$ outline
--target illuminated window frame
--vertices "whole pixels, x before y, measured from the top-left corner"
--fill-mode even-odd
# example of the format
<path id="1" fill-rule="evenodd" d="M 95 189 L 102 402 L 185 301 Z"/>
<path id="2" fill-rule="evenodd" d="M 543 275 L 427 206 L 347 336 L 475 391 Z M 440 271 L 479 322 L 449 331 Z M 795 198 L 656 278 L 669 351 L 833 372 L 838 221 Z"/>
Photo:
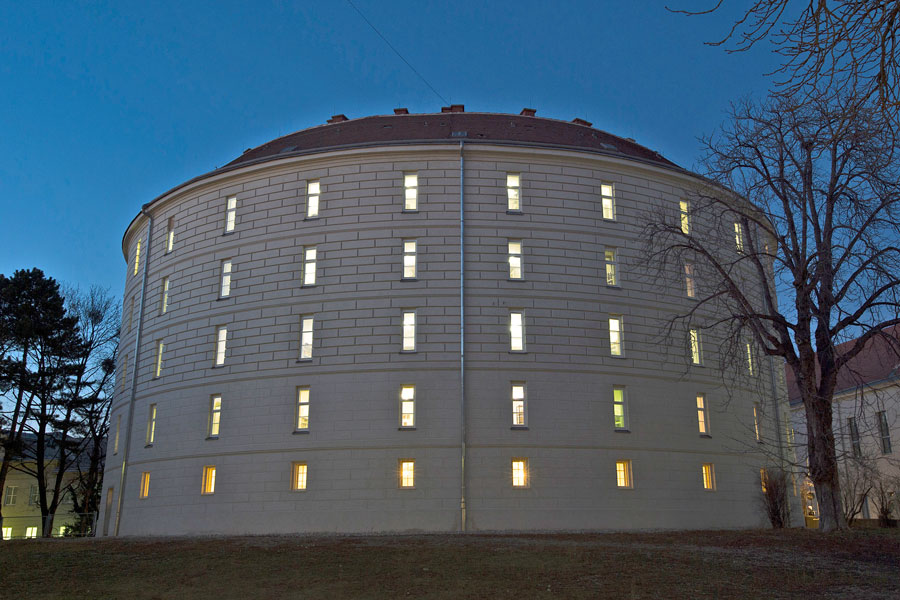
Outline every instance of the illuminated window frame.
<path id="1" fill-rule="evenodd" d="M 610 351 L 611 356 L 615 357 L 619 357 L 623 356 L 624 347 L 623 334 L 624 332 L 623 319 L 622 315 L 609 315 L 609 329 Z"/>
<path id="2" fill-rule="evenodd" d="M 11 540 L 12 536 L 12 527 L 3 527 L 2 530 L 2 540 L 7 541 Z"/>
<path id="3" fill-rule="evenodd" d="M 231 196 L 226 199 L 225 223 L 224 232 L 226 233 L 230 233 L 234 231 L 236 223 L 236 204 L 237 200 L 236 196 Z"/>
<path id="4" fill-rule="evenodd" d="M 744 241 L 743 225 L 739 222 L 734 222 L 734 233 L 735 249 L 737 253 L 743 254 L 745 250 Z"/>
<path id="5" fill-rule="evenodd" d="M 207 465 L 203 467 L 202 478 L 201 495 L 211 495 L 215 493 L 216 479 L 216 465 Z"/>
<path id="6" fill-rule="evenodd" d="M 141 475 L 140 486 L 139 499 L 146 499 L 149 497 L 150 479 L 150 472 L 142 472 Z"/>
<path id="7" fill-rule="evenodd" d="M 401 386 L 399 398 L 399 423 L 400 429 L 414 429 L 416 425 L 416 386 L 412 384 L 405 384 Z"/>
<path id="8" fill-rule="evenodd" d="M 167 277 L 163 277 L 161 287 L 160 310 L 160 315 L 164 315 L 168 309 L 168 297 L 170 277 L 166 276 Z"/>
<path id="9" fill-rule="evenodd" d="M 141 251 L 141 247 L 142 239 L 138 239 L 136 243 L 134 258 L 134 266 L 133 275 L 137 276 L 139 269 L 140 257 Z"/>
<path id="10" fill-rule="evenodd" d="M 407 458 L 398 459 L 398 487 L 401 489 L 415 489 L 415 459 Z"/>
<path id="11" fill-rule="evenodd" d="M 523 244 L 521 239 L 507 239 L 508 257 L 508 265 L 509 269 L 508 276 L 509 280 L 524 280 Z"/>
<path id="12" fill-rule="evenodd" d="M 690 225 L 689 202 L 684 200 L 679 202 L 680 214 L 680 226 L 681 232 L 685 235 L 690 235 Z"/>
<path id="13" fill-rule="evenodd" d="M 317 250 L 316 246 L 307 246 L 302 249 L 303 254 L 302 277 L 302 286 L 313 286 L 316 284 L 317 256 Z"/>
<path id="14" fill-rule="evenodd" d="M 402 242 L 402 279 L 407 280 L 413 280 L 417 278 L 418 269 L 417 268 L 417 253 L 418 245 L 416 239 L 404 239 Z"/>
<path id="15" fill-rule="evenodd" d="M 418 209 L 418 174 L 415 172 L 408 172 L 403 174 L 404 199 L 403 212 L 416 212 Z"/>
<path id="16" fill-rule="evenodd" d="M 295 423 L 295 432 L 308 432 L 309 427 L 310 388 L 307 386 L 301 386 L 297 388 L 297 407 Z"/>
<path id="17" fill-rule="evenodd" d="M 291 487 L 293 491 L 303 492 L 307 490 L 308 476 L 308 466 L 306 462 L 293 462 L 292 465 Z"/>
<path id="18" fill-rule="evenodd" d="M 157 403 L 153 403 L 149 405 L 148 418 L 145 441 L 145 445 L 148 447 L 153 445 L 155 440 L 155 431 L 157 416 Z"/>
<path id="19" fill-rule="evenodd" d="M 697 328 L 691 328 L 689 331 L 689 341 L 692 365 L 699 366 L 703 365 L 702 348 L 702 343 L 701 330 Z"/>
<path id="20" fill-rule="evenodd" d="M 756 368 L 752 344 L 750 341 L 745 341 L 745 350 L 747 369 L 749 376 L 756 376 Z"/>
<path id="21" fill-rule="evenodd" d="M 760 413 L 761 411 L 759 402 L 754 402 L 753 407 L 753 416 L 754 426 L 755 438 L 758 443 L 762 443 L 761 431 L 760 424 Z"/>
<path id="22" fill-rule="evenodd" d="M 524 310 L 511 310 L 509 314 L 510 353 L 526 353 L 526 334 Z"/>
<path id="23" fill-rule="evenodd" d="M 207 439 L 217 439 L 219 436 L 221 422 L 222 396 L 219 394 L 213 394 L 210 398 Z"/>
<path id="24" fill-rule="evenodd" d="M 618 252 L 616 247 L 610 247 L 608 246 L 604 248 L 604 258 L 606 281 L 606 285 L 615 287 L 619 285 L 618 260 Z"/>
<path id="25" fill-rule="evenodd" d="M 616 480 L 617 488 L 622 489 L 633 489 L 632 460 L 616 460 Z"/>
<path id="26" fill-rule="evenodd" d="M 715 469 L 713 463 L 703 463 L 701 467 L 701 471 L 703 487 L 704 491 L 716 491 L 716 486 Z"/>
<path id="27" fill-rule="evenodd" d="M 319 180 L 308 181 L 307 188 L 306 218 L 309 219 L 318 218 L 319 214 L 320 205 L 321 185 Z"/>
<path id="28" fill-rule="evenodd" d="M 116 427 L 115 431 L 113 449 L 113 455 L 118 454 L 122 416 L 120 413 L 117 417 Z"/>
<path id="29" fill-rule="evenodd" d="M 616 221 L 616 216 L 615 191 L 613 184 L 601 184 L 601 199 L 602 219 L 610 221 Z"/>
<path id="30" fill-rule="evenodd" d="M 694 264 L 689 262 L 683 264 L 684 270 L 686 292 L 687 298 L 696 298 L 696 282 L 694 270 Z"/>
<path id="31" fill-rule="evenodd" d="M 214 366 L 223 366 L 225 362 L 227 350 L 227 339 L 228 331 L 226 326 L 221 326 L 217 328 L 216 336 Z"/>
<path id="32" fill-rule="evenodd" d="M 26 528 L 25 537 L 27 539 L 36 539 L 37 535 L 38 527 L 36 526 L 30 526 Z"/>
<path id="33" fill-rule="evenodd" d="M 507 211 L 517 213 L 521 212 L 521 173 L 507 173 L 506 178 L 506 182 L 507 198 L 508 202 L 507 207 Z"/>
<path id="34" fill-rule="evenodd" d="M 512 419 L 512 428 L 527 428 L 527 387 L 525 382 L 517 382 L 513 381 L 511 385 Z"/>
<path id="35" fill-rule="evenodd" d="M 123 390 L 127 389 L 127 380 L 129 356 L 126 352 L 123 356 L 122 364 L 121 362 L 122 367 L 120 375 Z"/>
<path id="36" fill-rule="evenodd" d="M 301 324 L 300 347 L 299 361 L 311 361 L 313 357 L 314 331 L 314 316 L 303 316 L 300 320 Z"/>
<path id="37" fill-rule="evenodd" d="M 625 386 L 613 386 L 613 405 L 614 429 L 620 431 L 629 431 L 629 425 L 628 421 L 629 413 L 627 403 L 627 395 Z"/>
<path id="38" fill-rule="evenodd" d="M 516 489 L 524 489 L 530 487 L 530 475 L 528 465 L 528 459 L 523 457 L 514 457 L 511 461 L 511 467 L 512 487 Z"/>
<path id="39" fill-rule="evenodd" d="M 157 343 L 157 356 L 155 372 L 155 378 L 161 377 L 162 370 L 163 366 L 163 356 L 165 345 L 164 341 L 160 340 Z"/>
<path id="40" fill-rule="evenodd" d="M 221 261 L 220 290 L 219 298 L 225 298 L 230 296 L 231 290 L 231 283 L 233 268 L 232 258 Z"/>
<path id="41" fill-rule="evenodd" d="M 699 434 L 703 436 L 710 436 L 709 418 L 708 405 L 705 394 L 696 394 L 696 404 Z"/>
<path id="42" fill-rule="evenodd" d="M 174 243 L 175 230 L 174 229 L 174 217 L 169 217 L 167 221 L 166 242 L 166 248 L 165 253 L 167 254 L 173 251 Z"/>
<path id="43" fill-rule="evenodd" d="M 412 353 L 416 352 L 417 314 L 415 310 L 403 311 L 401 317 L 402 321 L 401 330 L 402 335 L 401 344 L 401 352 L 406 353 Z"/>

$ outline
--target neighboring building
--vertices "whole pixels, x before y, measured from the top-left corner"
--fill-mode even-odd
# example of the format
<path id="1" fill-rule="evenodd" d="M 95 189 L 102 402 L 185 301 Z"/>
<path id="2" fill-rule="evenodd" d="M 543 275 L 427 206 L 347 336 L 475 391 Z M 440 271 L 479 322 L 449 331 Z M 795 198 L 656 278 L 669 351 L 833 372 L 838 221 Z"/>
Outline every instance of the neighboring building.
<path id="1" fill-rule="evenodd" d="M 859 354 L 850 360 L 839 374 L 834 397 L 832 424 L 844 498 L 861 501 L 859 519 L 876 519 L 878 513 L 877 486 L 880 482 L 894 499 L 893 518 L 897 518 L 900 507 L 897 502 L 900 491 L 900 372 L 900 325 L 885 330 L 885 336 L 874 336 Z M 792 370 L 786 367 L 787 383 L 792 413 L 796 453 L 800 464 L 806 464 L 806 418 L 799 391 Z M 818 507 L 811 482 L 807 480 L 803 485 L 805 514 L 813 520 L 818 518 Z M 839 344 L 836 348 L 838 356 L 846 351 L 856 340 Z M 867 474 L 867 469 L 871 469 L 872 477 Z"/>
<path id="2" fill-rule="evenodd" d="M 519 115 L 467 113 L 457 104 L 437 114 L 396 114 L 349 120 L 339 114 L 327 124 L 291 134 L 250 150 L 222 168 L 190 180 L 147 203 L 125 232 L 123 248 L 127 263 L 117 396 L 113 402 L 101 516 L 103 535 L 226 533 L 694 528 L 762 526 L 760 469 L 768 460 L 753 431 L 775 440 L 782 434 L 786 395 L 763 360 L 727 394 L 715 343 L 696 330 L 663 340 L 665 319 L 695 303 L 695 274 L 679 264 L 665 282 L 641 277 L 642 228 L 649 210 L 663 211 L 685 227 L 712 227 L 702 214 L 689 214 L 685 198 L 705 182 L 640 144 L 591 128 L 589 122 L 540 119 L 528 108 Z"/>

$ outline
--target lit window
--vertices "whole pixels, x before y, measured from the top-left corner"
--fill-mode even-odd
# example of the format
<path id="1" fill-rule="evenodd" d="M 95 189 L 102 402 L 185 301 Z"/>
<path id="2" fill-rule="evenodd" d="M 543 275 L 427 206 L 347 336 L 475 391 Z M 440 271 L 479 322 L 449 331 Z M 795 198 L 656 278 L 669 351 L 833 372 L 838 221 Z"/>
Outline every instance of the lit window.
<path id="1" fill-rule="evenodd" d="M 120 413 L 117 418 L 115 433 L 114 439 L 113 454 L 117 454 L 119 449 L 119 444 L 121 425 L 122 416 Z"/>
<path id="2" fill-rule="evenodd" d="M 25 539 L 35 539 L 37 536 L 37 526 L 26 527 Z"/>
<path id="3" fill-rule="evenodd" d="M 403 240 L 403 279 L 413 279 L 417 277 L 417 240 Z"/>
<path id="4" fill-rule="evenodd" d="M 236 220 L 236 196 L 228 197 L 226 203 L 225 228 L 225 233 L 234 231 Z"/>
<path id="5" fill-rule="evenodd" d="M 129 325 L 128 324 L 129 332 L 133 327 L 133 320 L 135 308 L 135 298 L 133 295 L 130 301 L 129 317 L 128 321 Z"/>
<path id="6" fill-rule="evenodd" d="M 221 262 L 221 276 L 220 297 L 229 297 L 231 289 L 232 265 L 232 261 L 229 259 Z"/>
<path id="7" fill-rule="evenodd" d="M 399 462 L 399 486 L 402 488 L 415 488 L 415 461 L 411 459 L 401 459 Z"/>
<path id="8" fill-rule="evenodd" d="M 743 230 L 741 224 L 738 222 L 734 222 L 734 230 L 735 248 L 738 253 L 743 253 L 744 251 Z"/>
<path id="9" fill-rule="evenodd" d="M 527 487 L 528 485 L 527 459 L 521 458 L 514 458 L 512 461 L 512 481 L 513 487 Z"/>
<path id="10" fill-rule="evenodd" d="M 852 417 L 848 419 L 848 426 L 851 442 L 852 453 L 854 457 L 859 458 L 862 456 L 860 439 L 860 436 L 856 420 L 856 419 Z"/>
<path id="11" fill-rule="evenodd" d="M 219 327 L 217 330 L 215 356 L 215 365 L 220 366 L 224 365 L 226 356 L 227 338 L 227 327 Z"/>
<path id="12" fill-rule="evenodd" d="M 145 499 L 149 497 L 150 476 L 150 472 L 141 472 L 140 489 L 140 493 L 139 497 L 142 499 Z"/>
<path id="13" fill-rule="evenodd" d="M 417 173 L 406 173 L 404 176 L 404 210 L 409 211 L 417 211 L 418 189 L 418 178 Z"/>
<path id="14" fill-rule="evenodd" d="M 4 505 L 7 506 L 16 505 L 17 490 L 17 486 L 7 486 L 6 489 L 4 499 Z"/>
<path id="15" fill-rule="evenodd" d="M 876 414 L 878 422 L 882 454 L 892 454 L 892 447 L 889 428 L 885 411 L 880 411 Z"/>
<path id="16" fill-rule="evenodd" d="M 692 298 L 696 298 L 696 292 L 694 272 L 694 265 L 690 263 L 684 263 L 684 271 L 686 290 L 687 297 Z"/>
<path id="17" fill-rule="evenodd" d="M 317 252 L 316 247 L 307 247 L 303 249 L 303 271 L 302 284 L 308 286 L 315 285 L 316 281 Z"/>
<path id="18" fill-rule="evenodd" d="M 164 277 L 162 280 L 161 294 L 160 307 L 160 314 L 164 314 L 167 312 L 168 304 L 169 281 L 169 277 Z"/>
<path id="19" fill-rule="evenodd" d="M 508 240 L 509 279 L 523 279 L 522 245 L 521 240 Z"/>
<path id="20" fill-rule="evenodd" d="M 127 387 L 127 379 L 128 357 L 127 352 L 123 357 L 122 363 L 121 378 L 123 390 Z"/>
<path id="21" fill-rule="evenodd" d="M 510 350 L 514 352 L 524 352 L 525 340 L 525 334 L 524 317 L 522 312 L 516 311 L 511 311 L 510 314 L 509 328 L 510 332 Z"/>
<path id="22" fill-rule="evenodd" d="M 400 425 L 405 428 L 407 427 L 411 428 L 415 426 L 415 385 L 404 385 L 401 387 L 400 400 Z"/>
<path id="23" fill-rule="evenodd" d="M 416 349 L 416 315 L 415 311 L 405 311 L 402 315 L 402 351 L 407 352 L 414 352 Z"/>
<path id="24" fill-rule="evenodd" d="M 308 387 L 298 388 L 298 399 L 297 410 L 296 431 L 306 431 L 309 427 L 309 411 L 310 391 Z"/>
<path id="25" fill-rule="evenodd" d="M 205 495 L 212 494 L 215 492 L 216 475 L 216 467 L 211 465 L 203 467 L 202 488 L 201 493 Z"/>
<path id="26" fill-rule="evenodd" d="M 210 400 L 210 410 L 208 422 L 208 437 L 213 438 L 217 438 L 219 434 L 221 417 L 222 399 L 221 395 L 213 395 Z"/>
<path id="27" fill-rule="evenodd" d="M 141 249 L 141 239 L 138 239 L 136 244 L 134 266 L 134 270 L 132 274 L 137 275 L 139 268 L 140 257 Z"/>
<path id="28" fill-rule="evenodd" d="M 760 468 L 761 490 L 764 495 L 767 490 L 767 472 L 765 468 Z"/>
<path id="29" fill-rule="evenodd" d="M 155 375 L 158 379 L 161 375 L 163 363 L 164 341 L 158 341 L 157 348 L 157 355 Z"/>
<path id="30" fill-rule="evenodd" d="M 313 317 L 301 317 L 301 339 L 300 360 L 312 360 L 313 344 Z"/>
<path id="31" fill-rule="evenodd" d="M 612 356 L 621 356 L 623 351 L 622 344 L 623 329 L 622 316 L 610 316 L 609 321 L 610 350 Z"/>
<path id="32" fill-rule="evenodd" d="M 3 527 L 2 530 L 2 538 L 5 542 L 6 541 L 10 540 L 12 537 L 12 528 L 10 527 Z"/>
<path id="33" fill-rule="evenodd" d="M 617 249 L 608 247 L 604 251 L 604 256 L 606 276 L 606 281 L 608 286 L 618 286 L 617 259 Z"/>
<path id="34" fill-rule="evenodd" d="M 29 492 L 29 497 L 28 502 L 29 506 L 34 506 L 39 504 L 39 488 L 37 484 L 31 484 Z"/>
<path id="35" fill-rule="evenodd" d="M 149 446 L 153 444 L 155 439 L 155 430 L 157 415 L 157 404 L 150 404 L 148 418 L 146 434 L 146 445 Z"/>
<path id="36" fill-rule="evenodd" d="M 307 200 L 307 218 L 313 218 L 318 217 L 319 211 L 320 185 L 320 181 L 308 181 Z"/>
<path id="37" fill-rule="evenodd" d="M 616 479 L 618 488 L 633 488 L 631 461 L 629 460 L 620 460 L 616 462 Z"/>
<path id="38" fill-rule="evenodd" d="M 166 253 L 173 251 L 174 241 L 174 237 L 175 233 L 174 228 L 174 217 L 170 217 L 167 222 L 166 243 Z"/>
<path id="39" fill-rule="evenodd" d="M 614 424 L 616 429 L 623 430 L 627 430 L 628 425 L 627 420 L 627 409 L 625 391 L 624 387 L 614 387 L 613 391 L 614 411 Z"/>
<path id="40" fill-rule="evenodd" d="M 696 397 L 697 414 L 699 433 L 705 435 L 709 435 L 709 423 L 707 406 L 704 394 L 698 394 Z"/>
<path id="41" fill-rule="evenodd" d="M 603 184 L 605 185 L 601 185 L 601 194 L 603 219 L 610 220 L 615 220 L 616 215 L 615 210 L 614 190 L 612 185 Z"/>
<path id="42" fill-rule="evenodd" d="M 706 491 L 714 491 L 716 488 L 714 465 L 710 463 L 706 463 L 702 465 L 702 470 L 703 486 Z"/>
<path id="43" fill-rule="evenodd" d="M 691 360 L 694 365 L 698 365 L 702 364 L 702 349 L 701 334 L 699 329 L 692 328 L 689 333 L 690 339 Z"/>
<path id="44" fill-rule="evenodd" d="M 688 235 L 690 231 L 689 203 L 686 201 L 680 201 L 680 224 L 681 230 L 684 235 Z"/>
<path id="45" fill-rule="evenodd" d="M 513 426 L 517 426 L 522 427 L 526 426 L 526 389 L 524 383 L 513 383 L 511 392 L 512 404 L 512 412 Z"/>
<path id="46" fill-rule="evenodd" d="M 292 465 L 292 489 L 295 491 L 302 491 L 307 489 L 307 464 L 303 462 L 294 462 Z"/>
<path id="47" fill-rule="evenodd" d="M 760 443 L 762 442 L 761 436 L 760 423 L 760 407 L 758 402 L 755 402 L 753 408 L 753 415 L 755 435 L 756 441 Z"/>
<path id="48" fill-rule="evenodd" d="M 745 343 L 745 350 L 747 365 L 748 372 L 751 376 L 755 375 L 755 367 L 752 346 L 749 341 Z"/>
<path id="49" fill-rule="evenodd" d="M 507 181 L 508 211 L 521 211 L 520 196 L 520 175 L 516 173 L 507 173 Z"/>

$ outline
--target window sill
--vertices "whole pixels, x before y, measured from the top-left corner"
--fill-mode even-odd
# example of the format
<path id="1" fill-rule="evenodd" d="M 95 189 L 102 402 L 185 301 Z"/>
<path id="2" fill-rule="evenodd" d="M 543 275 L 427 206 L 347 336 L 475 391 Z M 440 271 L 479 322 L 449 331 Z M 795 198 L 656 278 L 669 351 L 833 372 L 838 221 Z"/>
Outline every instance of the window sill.
<path id="1" fill-rule="evenodd" d="M 631 486 L 617 486 L 617 489 L 621 491 L 633 491 L 635 487 Z"/>
<path id="2" fill-rule="evenodd" d="M 701 438 L 705 438 L 710 439 L 713 437 L 709 434 L 699 434 L 700 439 Z"/>
<path id="3" fill-rule="evenodd" d="M 607 284 L 606 287 L 608 289 L 612 289 L 621 290 L 623 289 L 621 285 L 617 284 Z"/>
<path id="4" fill-rule="evenodd" d="M 401 213 L 406 214 L 415 214 L 419 213 L 419 209 L 407 209 L 405 208 L 401 210 Z"/>
<path id="5" fill-rule="evenodd" d="M 629 429 L 625 428 L 617 428 L 613 430 L 616 433 L 626 433 L 630 434 L 631 432 Z"/>
<path id="6" fill-rule="evenodd" d="M 232 231 L 226 231 L 221 235 L 226 236 L 233 235 L 235 232 L 235 230 L 230 230 Z"/>
<path id="7" fill-rule="evenodd" d="M 418 278 L 416 277 L 411 277 L 409 278 L 405 277 L 401 277 L 401 281 L 409 282 L 413 282 L 418 281 Z"/>
<path id="8" fill-rule="evenodd" d="M 402 491 L 416 490 L 415 486 L 398 486 L 398 489 Z"/>
<path id="9" fill-rule="evenodd" d="M 305 488 L 293 488 L 292 491 L 296 493 L 303 493 L 307 492 L 307 489 Z"/>
<path id="10" fill-rule="evenodd" d="M 527 354 L 527 351 L 525 350 L 512 350 L 508 351 L 508 354 Z"/>
<path id="11" fill-rule="evenodd" d="M 611 354 L 610 357 L 616 359 L 622 359 L 627 358 L 623 355 L 625 354 Z"/>
<path id="12" fill-rule="evenodd" d="M 148 443 L 150 444 L 145 444 L 144 448 L 151 448 L 153 447 L 153 443 Z"/>
<path id="13" fill-rule="evenodd" d="M 232 298 L 229 294 L 229 296 L 222 296 L 220 295 L 217 299 L 217 301 L 221 301 L 228 300 Z"/>
<path id="14" fill-rule="evenodd" d="M 292 435 L 300 435 L 309 434 L 309 430 L 307 429 L 295 429 L 292 433 Z"/>
<path id="15" fill-rule="evenodd" d="M 612 218 L 602 217 L 601 221 L 613 223 L 618 221 L 616 220 L 618 219 Z"/>
<path id="16" fill-rule="evenodd" d="M 296 359 L 296 363 L 309 363 L 313 361 L 313 359 L 311 358 L 302 358 L 297 360 Z"/>
<path id="17" fill-rule="evenodd" d="M 403 350 L 399 351 L 399 354 L 415 354 L 418 352 L 415 350 Z"/>
<path id="18" fill-rule="evenodd" d="M 416 426 L 400 426 L 399 428 L 398 426 L 398 431 L 412 431 L 416 430 Z"/>
<path id="19" fill-rule="evenodd" d="M 514 425 L 509 428 L 512 430 L 529 430 L 528 426 L 524 425 Z"/>
<path id="20" fill-rule="evenodd" d="M 506 212 L 507 215 L 522 215 L 524 214 L 522 210 L 512 210 L 508 209 Z"/>
<path id="21" fill-rule="evenodd" d="M 318 216 L 307 216 L 302 220 L 307 221 L 313 221 L 318 220 L 321 218 Z"/>
<path id="22" fill-rule="evenodd" d="M 219 438 L 219 436 L 215 435 L 217 436 L 208 436 L 204 439 L 209 440 L 218 440 Z"/>
<path id="23" fill-rule="evenodd" d="M 316 287 L 316 284 L 301 284 L 301 288 L 311 288 Z"/>
<path id="24" fill-rule="evenodd" d="M 225 367 L 227 365 L 222 364 L 220 365 L 214 365 L 210 368 L 213 369 L 221 369 Z"/>
<path id="25" fill-rule="evenodd" d="M 513 278 L 509 277 L 507 280 L 507 281 L 512 282 L 523 282 L 525 281 L 524 277 L 517 278 Z"/>

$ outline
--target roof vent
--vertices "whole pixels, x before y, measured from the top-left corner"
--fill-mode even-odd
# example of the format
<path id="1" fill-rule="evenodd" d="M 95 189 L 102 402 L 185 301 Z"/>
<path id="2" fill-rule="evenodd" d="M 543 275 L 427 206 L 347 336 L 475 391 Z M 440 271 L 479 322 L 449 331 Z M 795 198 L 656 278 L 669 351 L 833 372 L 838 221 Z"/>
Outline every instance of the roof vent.
<path id="1" fill-rule="evenodd" d="M 344 114 L 340 114 L 338 115 L 334 115 L 326 122 L 329 124 L 342 122 L 350 120 Z"/>
<path id="2" fill-rule="evenodd" d="M 520 116 L 534 117 L 536 114 L 536 109 L 528 108 L 523 108 L 521 112 L 520 111 Z"/>
<path id="3" fill-rule="evenodd" d="M 242 154 L 245 154 L 251 151 L 252 149 L 253 148 L 248 148 L 244 150 Z"/>
<path id="4" fill-rule="evenodd" d="M 461 113 L 465 112 L 463 104 L 452 104 L 448 107 L 442 107 L 441 112 L 444 113 Z"/>
<path id="5" fill-rule="evenodd" d="M 394 114 L 397 115 L 405 115 L 409 114 L 409 112 L 407 108 L 395 108 L 394 110 Z"/>
<path id="6" fill-rule="evenodd" d="M 571 121 L 571 122 L 577 125 L 582 125 L 587 127 L 591 127 L 592 123 L 580 118 L 576 118 Z"/>

